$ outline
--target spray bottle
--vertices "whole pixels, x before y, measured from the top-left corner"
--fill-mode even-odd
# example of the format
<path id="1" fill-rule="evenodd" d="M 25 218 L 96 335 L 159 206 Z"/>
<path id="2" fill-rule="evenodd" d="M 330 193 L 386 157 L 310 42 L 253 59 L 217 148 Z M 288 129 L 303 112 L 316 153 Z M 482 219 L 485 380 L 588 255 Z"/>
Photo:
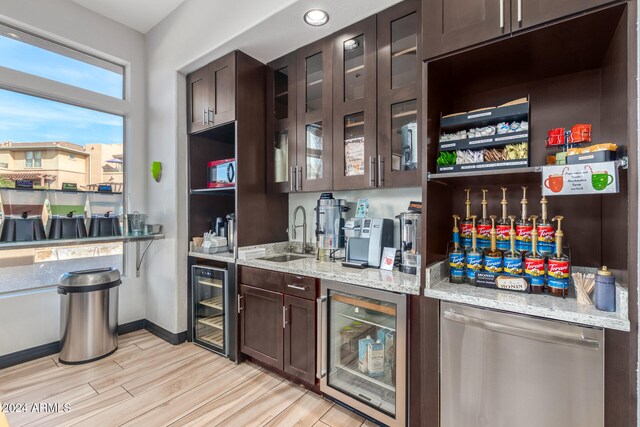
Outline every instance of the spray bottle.
<path id="1" fill-rule="evenodd" d="M 526 253 L 524 261 L 525 267 L 525 276 L 530 279 L 530 287 L 532 293 L 541 293 L 544 291 L 545 283 L 545 258 L 538 252 L 537 245 L 538 238 L 536 226 L 536 223 L 538 216 L 532 215 L 529 219 L 533 224 L 533 228 L 531 232 L 531 236 L 532 250 Z"/>
<path id="2" fill-rule="evenodd" d="M 490 247 L 491 232 L 492 226 L 491 222 L 487 216 L 487 207 L 488 203 L 486 199 L 486 194 L 488 190 L 482 188 L 482 203 L 481 201 L 482 209 L 482 218 L 478 222 L 477 228 L 478 230 L 478 247 L 480 251 L 482 251 Z"/>
<path id="3" fill-rule="evenodd" d="M 457 215 L 453 215 L 454 222 L 453 233 L 453 238 L 454 248 L 449 253 L 450 279 L 451 283 L 464 283 L 464 275 L 465 253 L 460 247 L 460 238 L 457 223 L 461 218 Z"/>
<path id="4" fill-rule="evenodd" d="M 490 248 L 485 250 L 484 259 L 484 270 L 488 272 L 495 273 L 501 273 L 503 270 L 503 259 L 502 252 L 497 249 L 497 234 L 495 226 L 496 215 L 490 215 L 492 225 L 490 233 Z"/>
<path id="5" fill-rule="evenodd" d="M 516 248 L 523 256 L 531 250 L 532 246 L 531 244 L 532 232 L 533 228 L 531 223 L 527 217 L 527 206 L 528 202 L 526 198 L 526 193 L 527 187 L 522 187 L 523 191 L 523 199 L 521 200 L 522 218 L 516 222 Z"/>
<path id="6" fill-rule="evenodd" d="M 470 189 L 465 189 L 466 195 L 466 199 L 465 203 L 466 207 L 466 215 L 460 225 L 461 238 L 462 248 L 466 250 L 471 248 L 472 240 L 472 230 L 473 224 L 470 218 L 471 212 Z"/>
<path id="7" fill-rule="evenodd" d="M 520 253 L 515 249 L 516 238 L 516 234 L 514 226 L 516 215 L 509 215 L 510 225 L 510 229 L 509 233 L 510 247 L 509 251 L 504 254 L 504 271 L 507 275 L 514 276 L 521 276 L 523 272 L 522 265 L 522 257 Z"/>
<path id="8" fill-rule="evenodd" d="M 570 263 L 569 257 L 562 253 L 562 245 L 563 233 L 561 229 L 561 222 L 564 218 L 561 216 L 555 216 L 551 221 L 557 221 L 557 230 L 555 234 L 555 253 L 550 255 L 548 259 L 548 288 L 551 295 L 564 296 L 567 294 L 569 287 Z"/>
<path id="9" fill-rule="evenodd" d="M 554 237 L 555 233 L 553 225 L 547 218 L 547 206 L 548 202 L 546 196 L 543 196 L 540 203 L 541 205 L 541 219 L 537 226 L 538 242 L 538 250 L 541 255 L 547 256 L 553 253 L 554 247 Z"/>
<path id="10" fill-rule="evenodd" d="M 501 203 L 502 209 L 502 217 L 498 221 L 496 226 L 497 240 L 497 248 L 502 251 L 505 251 L 509 250 L 510 239 L 509 235 L 511 228 L 511 226 L 507 217 L 507 205 L 506 192 L 507 188 L 503 187 L 501 188 L 503 195 Z"/>
<path id="11" fill-rule="evenodd" d="M 483 257 L 481 252 L 477 250 L 477 235 L 476 220 L 477 216 L 474 215 L 470 217 L 472 221 L 472 245 L 470 249 L 466 251 L 466 269 L 467 277 L 469 284 L 476 285 L 477 281 L 476 273 L 482 269 L 482 259 Z"/>

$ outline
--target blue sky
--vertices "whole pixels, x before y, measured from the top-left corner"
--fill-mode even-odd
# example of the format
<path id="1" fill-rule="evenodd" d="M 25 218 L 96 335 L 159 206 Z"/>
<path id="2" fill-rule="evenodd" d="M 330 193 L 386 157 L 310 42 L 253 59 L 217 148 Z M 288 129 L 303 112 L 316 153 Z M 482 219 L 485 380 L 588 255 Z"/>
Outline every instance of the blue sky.
<path id="1" fill-rule="evenodd" d="M 5 141 L 24 142 L 66 141 L 81 145 L 93 143 L 123 144 L 123 117 L 100 112 L 0 89 L 0 143 Z M 81 87 L 93 91 L 120 98 L 122 94 L 122 77 L 116 73 L 27 44 L 0 35 L 0 62 L 2 66 Z"/>

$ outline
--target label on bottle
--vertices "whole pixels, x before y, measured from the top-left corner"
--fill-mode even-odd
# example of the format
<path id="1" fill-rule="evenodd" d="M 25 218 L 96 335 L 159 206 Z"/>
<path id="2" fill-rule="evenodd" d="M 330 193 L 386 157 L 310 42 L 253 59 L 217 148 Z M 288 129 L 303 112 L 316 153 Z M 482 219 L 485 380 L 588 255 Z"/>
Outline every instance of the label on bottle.
<path id="1" fill-rule="evenodd" d="M 523 274 L 522 265 L 522 261 L 521 257 L 508 257 L 504 256 L 504 272 L 511 276 L 519 276 Z"/>
<path id="2" fill-rule="evenodd" d="M 537 248 L 540 253 L 546 255 L 553 253 L 555 246 L 555 231 L 553 225 L 541 225 L 537 226 L 538 238 L 538 243 Z"/>
<path id="3" fill-rule="evenodd" d="M 471 253 L 466 255 L 466 259 L 467 277 L 474 280 L 476 276 L 476 272 L 482 270 L 482 254 L 478 253 Z"/>
<path id="4" fill-rule="evenodd" d="M 453 282 L 456 278 L 461 280 L 464 276 L 465 257 L 463 252 L 453 252 L 449 254 L 449 258 L 450 274 Z"/>
<path id="5" fill-rule="evenodd" d="M 460 227 L 461 243 L 463 248 L 470 248 L 472 245 L 472 234 L 473 224 L 471 223 L 462 223 Z"/>
<path id="6" fill-rule="evenodd" d="M 531 225 L 520 225 L 516 227 L 516 249 L 522 252 L 530 251 L 532 247 L 531 240 L 531 235 L 533 228 Z"/>
<path id="7" fill-rule="evenodd" d="M 511 228 L 510 225 L 496 225 L 497 241 L 497 248 L 504 251 L 509 250 L 510 244 L 510 238 L 509 233 Z"/>
<path id="8" fill-rule="evenodd" d="M 503 261 L 501 256 L 493 256 L 485 255 L 484 264 L 484 270 L 488 272 L 495 273 L 501 273 L 503 270 Z"/>
<path id="9" fill-rule="evenodd" d="M 478 247 L 483 249 L 490 247 L 490 241 L 491 225 L 482 225 L 482 224 L 477 226 L 478 238 Z"/>
<path id="10" fill-rule="evenodd" d="M 565 260 L 560 260 L 548 259 L 548 285 L 551 287 L 561 289 L 568 289 L 569 285 L 569 261 Z"/>
<path id="11" fill-rule="evenodd" d="M 530 278 L 531 285 L 540 286 L 544 285 L 545 268 L 544 263 L 544 258 L 525 258 L 525 276 Z"/>

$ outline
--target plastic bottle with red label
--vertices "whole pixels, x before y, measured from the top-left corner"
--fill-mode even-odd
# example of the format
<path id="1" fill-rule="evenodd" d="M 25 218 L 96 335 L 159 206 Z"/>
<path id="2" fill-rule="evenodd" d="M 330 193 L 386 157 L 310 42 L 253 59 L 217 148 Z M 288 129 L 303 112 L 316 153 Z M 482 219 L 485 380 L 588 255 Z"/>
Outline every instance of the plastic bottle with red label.
<path id="1" fill-rule="evenodd" d="M 549 256 L 547 270 L 547 281 L 549 293 L 558 296 L 566 296 L 568 292 L 570 272 L 570 261 L 568 256 L 562 253 L 562 243 L 563 233 L 561 227 L 561 222 L 564 218 L 561 216 L 555 216 L 552 220 L 558 222 L 557 231 L 555 234 L 555 253 Z"/>
<path id="2" fill-rule="evenodd" d="M 502 251 L 508 251 L 510 246 L 510 238 L 509 234 L 511 229 L 511 225 L 507 217 L 507 205 L 506 192 L 507 188 L 503 187 L 501 189 L 503 193 L 501 204 L 502 208 L 502 217 L 497 221 L 496 228 L 497 248 Z"/>
<path id="3" fill-rule="evenodd" d="M 522 187 L 523 191 L 523 198 L 521 201 L 521 219 L 516 222 L 516 249 L 523 255 L 531 251 L 532 247 L 532 233 L 533 227 L 527 216 L 527 206 L 528 202 L 526 198 L 526 193 L 527 187 Z"/>
<path id="4" fill-rule="evenodd" d="M 543 293 L 545 286 L 545 257 L 539 254 L 537 247 L 537 237 L 536 221 L 538 217 L 533 215 L 529 218 L 532 222 L 533 226 L 531 233 L 532 250 L 526 253 L 524 261 L 525 267 L 525 275 L 530 281 L 530 288 L 532 293 Z"/>
<path id="5" fill-rule="evenodd" d="M 554 250 L 555 230 L 552 223 L 547 220 L 547 206 L 548 202 L 545 195 L 541 200 L 541 217 L 539 223 L 537 224 L 538 242 L 538 249 L 539 253 L 545 256 L 552 254 Z"/>
<path id="6" fill-rule="evenodd" d="M 465 189 L 466 195 L 466 199 L 465 203 L 466 209 L 466 215 L 463 219 L 460 224 L 460 228 L 461 244 L 462 248 L 466 250 L 471 248 L 472 242 L 472 234 L 473 224 L 471 218 L 470 219 L 471 213 L 470 189 Z"/>

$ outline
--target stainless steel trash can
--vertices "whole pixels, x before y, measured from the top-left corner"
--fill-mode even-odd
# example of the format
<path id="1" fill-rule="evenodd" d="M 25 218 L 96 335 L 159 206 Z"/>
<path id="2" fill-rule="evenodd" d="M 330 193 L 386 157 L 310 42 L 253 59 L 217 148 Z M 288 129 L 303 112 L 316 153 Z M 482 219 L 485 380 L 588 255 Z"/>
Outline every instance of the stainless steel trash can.
<path id="1" fill-rule="evenodd" d="M 59 279 L 58 292 L 61 296 L 61 348 L 58 361 L 65 364 L 76 364 L 87 363 L 110 355 L 117 349 L 118 341 L 117 333 L 118 309 L 118 287 L 121 283 L 120 272 L 114 268 L 105 268 L 64 273 Z"/>

